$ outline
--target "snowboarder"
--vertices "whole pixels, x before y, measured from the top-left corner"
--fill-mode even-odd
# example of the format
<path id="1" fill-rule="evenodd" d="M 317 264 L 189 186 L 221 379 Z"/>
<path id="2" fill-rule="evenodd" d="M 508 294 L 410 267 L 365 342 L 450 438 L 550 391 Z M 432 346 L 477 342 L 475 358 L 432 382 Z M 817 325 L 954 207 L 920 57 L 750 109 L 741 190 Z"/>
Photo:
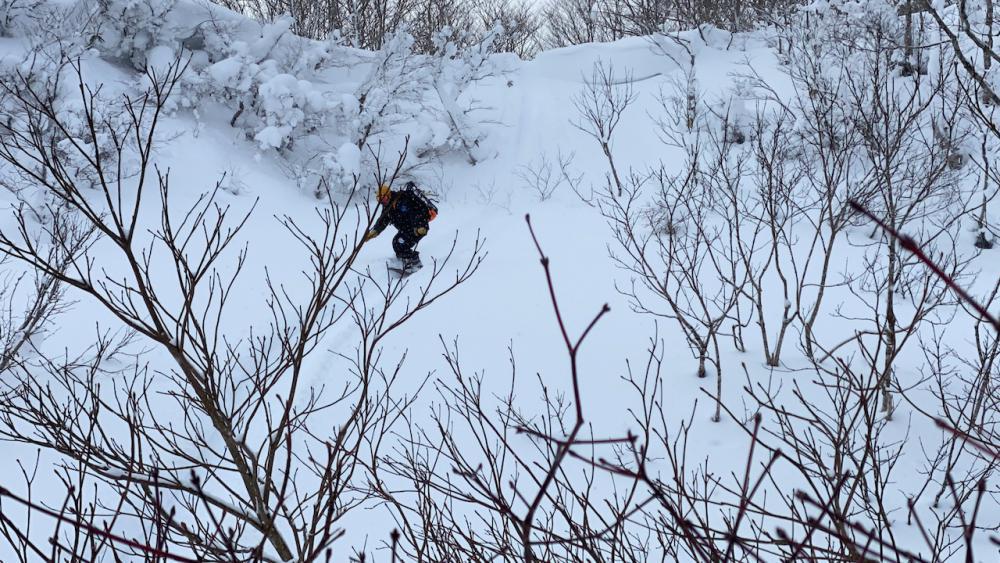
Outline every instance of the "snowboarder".
<path id="1" fill-rule="evenodd" d="M 363 240 L 368 241 L 374 239 L 391 223 L 398 231 L 392 242 L 393 249 L 403 268 L 390 268 L 402 275 L 408 275 L 422 266 L 419 255 L 415 248 L 418 243 L 428 232 L 429 224 L 437 215 L 437 209 L 433 202 L 412 181 L 406 183 L 403 190 L 392 191 L 389 185 L 383 184 L 378 187 L 376 193 L 378 201 L 382 207 L 382 213 Z"/>

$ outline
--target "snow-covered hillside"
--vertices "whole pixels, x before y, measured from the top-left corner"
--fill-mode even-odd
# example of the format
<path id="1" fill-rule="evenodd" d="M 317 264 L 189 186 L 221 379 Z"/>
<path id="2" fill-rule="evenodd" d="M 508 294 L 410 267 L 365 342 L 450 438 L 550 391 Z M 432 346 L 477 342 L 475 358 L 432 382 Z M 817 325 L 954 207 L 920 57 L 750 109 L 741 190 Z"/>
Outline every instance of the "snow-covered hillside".
<path id="1" fill-rule="evenodd" d="M 4 497 L 0 561 L 46 560 L 15 540 L 19 528 L 41 546 L 54 533 L 84 558 L 113 561 L 109 545 L 136 561 L 171 553 L 186 560 L 320 560 L 472 560 L 717 560 L 858 559 L 897 559 L 890 545 L 930 561 L 965 556 L 993 562 L 1000 506 L 989 438 L 997 419 L 997 334 L 959 302 L 953 290 L 849 204 L 851 199 L 918 240 L 952 277 L 995 310 L 1000 266 L 993 250 L 976 249 L 978 204 L 996 192 L 995 139 L 950 94 L 962 90 L 942 49 L 927 52 L 928 73 L 906 78 L 870 44 L 873 21 L 897 31 L 894 13 L 813 8 L 808 26 L 735 35 L 711 28 L 544 51 L 530 61 L 492 52 L 490 36 L 466 44 L 457 32 L 442 32 L 438 52 L 418 55 L 403 32 L 376 53 L 292 36 L 287 18 L 263 26 L 211 4 L 180 0 L 153 14 L 128 1 L 95 15 L 88 2 L 47 2 L 51 11 L 0 37 L 0 161 L 5 292 L 0 488 L 138 543 L 72 546 L 89 532 Z M 401 281 L 387 271 L 393 232 L 362 242 L 377 213 L 375 185 L 413 180 L 437 196 L 439 213 L 418 248 L 426 267 Z M 976 534 L 965 543 L 961 520 L 974 513 Z M 40 306 L 49 319 L 28 324 Z M 719 529 L 745 538 L 732 545 Z"/>

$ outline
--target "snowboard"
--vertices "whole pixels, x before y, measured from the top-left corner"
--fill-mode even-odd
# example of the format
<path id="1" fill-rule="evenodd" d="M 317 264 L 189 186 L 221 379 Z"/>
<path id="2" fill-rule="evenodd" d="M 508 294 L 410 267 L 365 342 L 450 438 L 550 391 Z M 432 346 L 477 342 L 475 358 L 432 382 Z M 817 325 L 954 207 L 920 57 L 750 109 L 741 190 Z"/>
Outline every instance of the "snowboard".
<path id="1" fill-rule="evenodd" d="M 422 266 L 418 266 L 409 268 L 404 268 L 390 263 L 387 267 L 389 271 L 394 273 L 401 278 L 407 277 L 422 268 Z"/>

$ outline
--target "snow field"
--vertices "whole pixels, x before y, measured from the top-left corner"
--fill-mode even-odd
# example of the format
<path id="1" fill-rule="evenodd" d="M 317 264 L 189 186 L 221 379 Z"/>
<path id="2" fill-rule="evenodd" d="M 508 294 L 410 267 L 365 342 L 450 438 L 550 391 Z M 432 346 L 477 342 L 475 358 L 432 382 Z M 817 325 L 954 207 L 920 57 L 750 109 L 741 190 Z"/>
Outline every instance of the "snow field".
<path id="1" fill-rule="evenodd" d="M 735 482 L 745 463 L 749 440 L 744 429 L 724 416 L 720 423 L 710 422 L 714 376 L 698 380 L 695 362 L 675 321 L 635 313 L 618 289 L 631 281 L 609 256 L 615 249 L 608 221 L 564 184 L 545 202 L 526 185 L 519 171 L 561 154 L 573 156 L 571 167 L 584 178 L 583 185 L 601 187 L 608 169 L 599 146 L 573 123 L 580 123 L 574 103 L 598 61 L 634 78 L 636 101 L 623 118 L 612 144 L 619 166 L 640 168 L 660 163 L 679 169 L 683 154 L 659 141 L 650 116 L 660 111 L 657 100 L 686 74 L 685 52 L 670 41 L 635 37 L 612 44 L 591 44 L 545 52 L 530 62 L 498 57 L 501 73 L 476 83 L 457 100 L 476 99 L 489 108 L 472 167 L 460 149 L 416 169 L 415 177 L 441 195 L 440 214 L 418 248 L 427 267 L 455 244 L 455 265 L 473 253 L 477 237 L 485 241 L 486 258 L 473 278 L 384 341 L 384 362 L 406 357 L 397 394 L 416 393 L 429 373 L 432 381 L 450 381 L 443 345 L 457 342 L 465 371 L 483 374 L 485 397 L 502 398 L 510 388 L 509 346 L 516 364 L 515 402 L 525 414 L 542 408 L 540 387 L 571 396 L 568 361 L 535 247 L 524 219 L 527 213 L 550 263 L 557 296 L 571 337 L 580 333 L 606 302 L 612 308 L 589 336 L 579 358 L 584 413 L 594 437 L 622 436 L 635 428 L 628 411 L 636 406 L 635 392 L 622 379 L 629 365 L 641 372 L 653 338 L 663 350 L 664 401 L 658 406 L 673 424 L 694 420 L 687 451 L 692 466 L 708 459 L 711 471 Z M 271 68 L 261 86 L 263 122 L 230 128 L 233 107 L 213 94 L 184 101 L 163 123 L 157 165 L 170 170 L 172 203 L 182 210 L 224 177 L 217 201 L 235 216 L 254 209 L 233 248 L 247 248 L 247 261 L 221 329 L 236 340 L 268 321 L 266 272 L 291 295 L 303 290 L 308 256 L 280 224 L 279 217 L 292 217 L 307 230 L 319 226 L 311 179 L 326 172 L 345 181 L 363 169 L 365 154 L 357 149 L 352 135 L 365 117 L 350 91 L 371 76 L 364 65 L 328 69 L 306 80 Z M 685 35 L 696 55 L 694 74 L 706 100 L 727 99 L 735 78 L 750 63 L 781 92 L 790 87 L 773 52 L 759 36 L 731 38 L 720 32 L 709 32 L 707 45 L 692 32 Z M 798 334 L 790 334 L 782 367 L 773 370 L 763 363 L 755 327 L 746 329 L 748 349 L 741 354 L 728 346 L 723 355 L 723 399 L 737 417 L 750 417 L 744 368 L 752 385 L 791 387 L 798 383 L 820 403 L 824 393 L 797 347 Z M 310 388 L 336 387 L 343 379 L 354 351 L 355 329 L 344 323 L 328 334 L 308 363 L 301 398 L 307 401 Z M 95 324 L 111 328 L 117 324 L 97 303 L 79 298 L 44 342 L 47 349 L 83 349 Z M 283 42 L 282 22 L 226 59 L 194 69 L 199 79 L 238 91 L 247 89 L 246 65 L 265 45 Z M 385 514 L 376 509 L 352 513 L 338 549 L 384 542 L 392 526 Z M 902 403 L 882 439 L 935 443 L 942 435 L 931 420 Z M 402 126 L 416 146 L 434 149 L 457 142 L 439 116 L 418 115 Z M 899 522 L 905 521 L 906 487 L 921 480 L 922 452 L 908 446 L 897 469 Z M 391 229 L 367 245 L 355 268 L 381 280 L 385 261 L 391 257 Z M 16 491 L 21 472 L 16 460 L 33 460 L 35 451 L 24 445 L 4 443 L 0 482 Z M 86 75 L 91 82 L 122 86 L 133 74 L 119 62 L 88 60 Z M 897 368 L 901 386 L 918 379 L 922 359 L 911 346 Z M 771 486 L 784 495 L 802 484 L 791 468 L 777 464 Z M 172 58 L 170 46 L 140 43 L 146 64 L 162 68 Z M 418 422 L 441 403 L 432 386 L 423 389 L 410 417 Z M 981 290 L 1000 274 L 1000 263 L 986 254 L 976 259 Z M 956 347 L 968 346 L 970 319 L 960 313 L 947 326 Z M 830 319 L 822 325 L 832 342 L 848 337 L 858 328 L 844 319 Z M 312 109 L 334 107 L 347 122 L 305 123 Z M 294 131 L 310 126 L 327 133 L 322 145 L 316 138 L 288 147 Z M 843 246 L 834 273 L 860 263 L 859 250 Z M 313 428 L 335 428 L 343 412 L 334 407 L 315 419 Z M 847 290 L 832 289 L 824 307 L 853 306 Z M 146 356 L 151 375 L 169 362 L 161 350 Z M 410 296 L 426 281 L 430 268 L 426 267 L 407 282 Z M 156 202 L 148 202 L 143 219 L 154 227 L 159 218 Z M 14 57 L 23 44 L 4 38 L 0 51 Z M 182 2 L 177 22 L 192 18 L 197 6 Z M 780 312 L 783 303 L 773 291 L 766 312 Z M 996 521 L 1000 511 L 994 502 L 982 517 Z M 399 147 L 400 138 L 386 135 L 387 153 Z M 851 229 L 849 236 L 857 240 L 868 235 L 868 228 Z M 598 489 L 614 491 L 614 478 L 600 480 Z M 169 415 L 172 403 L 165 398 L 158 414 Z M 515 436 L 516 444 L 532 448 L 529 437 Z M 901 524 L 897 533 L 917 535 L 916 529 Z M 163 262 L 163 276 L 170 275 L 170 264 Z M 59 499 L 58 488 L 43 492 Z M 916 389 L 913 400 L 928 394 Z M 5 191 L 3 203 L 15 204 Z"/>

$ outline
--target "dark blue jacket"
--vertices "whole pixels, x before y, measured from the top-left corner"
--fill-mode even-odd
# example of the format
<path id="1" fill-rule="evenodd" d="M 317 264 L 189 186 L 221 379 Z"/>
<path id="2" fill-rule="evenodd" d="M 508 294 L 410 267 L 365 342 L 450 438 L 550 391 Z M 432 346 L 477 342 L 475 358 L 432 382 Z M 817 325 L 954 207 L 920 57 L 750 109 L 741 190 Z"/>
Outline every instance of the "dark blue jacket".
<path id="1" fill-rule="evenodd" d="M 414 193 L 408 190 L 390 192 L 389 201 L 383 205 L 382 213 L 372 228 L 376 233 L 380 233 L 390 224 L 403 234 L 421 236 L 415 231 L 422 228 L 425 232 L 429 226 L 429 210 L 426 204 Z"/>

